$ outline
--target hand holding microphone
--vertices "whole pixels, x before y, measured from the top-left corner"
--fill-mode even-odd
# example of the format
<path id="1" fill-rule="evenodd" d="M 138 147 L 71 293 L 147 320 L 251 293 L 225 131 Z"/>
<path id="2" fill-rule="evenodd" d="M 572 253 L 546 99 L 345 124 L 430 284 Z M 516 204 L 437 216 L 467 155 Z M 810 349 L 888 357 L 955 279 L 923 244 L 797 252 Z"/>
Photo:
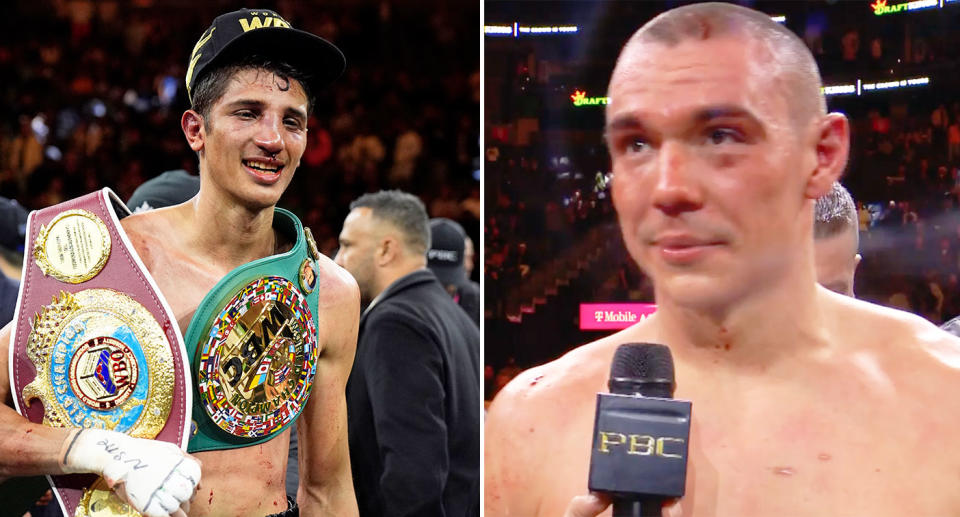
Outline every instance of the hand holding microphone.
<path id="1" fill-rule="evenodd" d="M 574 497 L 568 505 L 563 517 L 596 517 L 611 504 L 610 499 L 602 494 L 596 493 L 589 493 L 591 494 L 578 496 Z"/>
<path id="2" fill-rule="evenodd" d="M 201 472 L 199 462 L 172 443 L 136 438 L 118 432 L 95 429 L 78 429 L 65 440 L 61 458 L 61 464 L 65 473 L 91 472 L 101 475 L 113 490 L 138 511 L 148 517 L 165 517 L 169 515 L 184 515 L 189 508 L 189 502 L 200 480 Z"/>
<path id="3" fill-rule="evenodd" d="M 598 393 L 588 487 L 592 491 L 606 493 L 613 499 L 613 517 L 660 517 L 664 499 L 680 497 L 684 495 L 691 410 L 691 402 L 672 399 L 675 383 L 672 357 L 667 346 L 651 344 L 624 344 L 617 349 L 612 363 L 609 384 L 610 394 Z M 597 501 L 574 500 L 566 512 L 571 516 L 576 516 L 577 506 L 588 508 Z"/>

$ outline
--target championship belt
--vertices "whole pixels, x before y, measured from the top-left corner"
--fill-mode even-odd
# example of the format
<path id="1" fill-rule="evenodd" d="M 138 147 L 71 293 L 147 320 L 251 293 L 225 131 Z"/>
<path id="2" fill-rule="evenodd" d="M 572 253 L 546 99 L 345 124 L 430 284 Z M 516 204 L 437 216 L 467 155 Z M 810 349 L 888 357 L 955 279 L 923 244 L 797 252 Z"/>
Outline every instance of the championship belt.
<path id="1" fill-rule="evenodd" d="M 273 228 L 296 242 L 290 251 L 250 262 L 231 271 L 206 296 L 197 309 L 186 334 L 185 344 L 192 364 L 196 386 L 188 451 L 193 452 L 244 447 L 268 441 L 292 424 L 306 404 L 316 372 L 318 351 L 316 318 L 319 296 L 317 290 L 319 252 L 311 234 L 291 212 L 276 208 Z"/>
<path id="2" fill-rule="evenodd" d="M 130 212 L 110 189 L 106 189 L 29 214 L 23 273 L 14 320 L 16 326 L 9 359 L 11 381 L 16 410 L 33 422 L 55 427 L 80 427 L 113 430 L 136 437 L 172 442 L 184 449 L 188 434 L 186 413 L 192 402 L 187 361 L 180 330 L 170 309 L 118 222 Z M 47 476 L 66 516 L 139 515 L 108 488 L 103 480 L 89 474 Z"/>

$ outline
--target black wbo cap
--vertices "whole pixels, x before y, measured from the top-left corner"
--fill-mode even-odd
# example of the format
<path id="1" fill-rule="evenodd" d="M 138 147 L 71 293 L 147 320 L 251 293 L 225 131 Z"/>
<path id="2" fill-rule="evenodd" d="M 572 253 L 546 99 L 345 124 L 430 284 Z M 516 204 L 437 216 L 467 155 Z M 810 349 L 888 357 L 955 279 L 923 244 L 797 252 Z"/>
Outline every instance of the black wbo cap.
<path id="1" fill-rule="evenodd" d="M 274 11 L 266 9 L 242 9 L 218 16 L 197 42 L 192 51 L 186 75 L 187 94 L 192 103 L 192 90 L 198 79 L 214 65 L 227 63 L 251 54 L 257 54 L 274 57 L 279 61 L 286 62 L 304 74 L 311 90 L 315 94 L 320 89 L 329 84 L 342 74 L 346 66 L 345 57 L 337 47 L 328 41 L 310 33 L 292 28 L 289 23 Z"/>

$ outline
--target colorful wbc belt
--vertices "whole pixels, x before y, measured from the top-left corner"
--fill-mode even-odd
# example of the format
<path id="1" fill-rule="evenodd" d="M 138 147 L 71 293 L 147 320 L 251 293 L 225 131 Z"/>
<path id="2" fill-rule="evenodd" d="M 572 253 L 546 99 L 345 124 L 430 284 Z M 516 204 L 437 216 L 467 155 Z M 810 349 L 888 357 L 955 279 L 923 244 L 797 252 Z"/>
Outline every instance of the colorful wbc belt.
<path id="1" fill-rule="evenodd" d="M 9 359 L 11 382 L 16 410 L 31 421 L 49 426 L 98 428 L 123 432 L 135 437 L 168 441 L 184 448 L 188 437 L 187 410 L 192 405 L 187 357 L 180 332 L 172 312 L 118 222 L 130 212 L 111 190 L 106 189 L 29 214 L 23 273 L 15 315 L 15 331 Z M 94 475 L 47 476 L 65 514 L 70 516 L 137 515 Z"/>
<path id="2" fill-rule="evenodd" d="M 318 352 L 316 315 L 318 310 L 317 278 L 319 253 L 310 231 L 290 212 L 276 208 L 274 220 L 274 229 L 296 241 L 288 252 L 252 261 L 231 271 L 207 294 L 197 309 L 187 331 L 185 342 L 192 364 L 196 386 L 188 451 L 193 452 L 244 447 L 268 441 L 285 429 L 297 418 L 307 401 L 316 371 Z"/>

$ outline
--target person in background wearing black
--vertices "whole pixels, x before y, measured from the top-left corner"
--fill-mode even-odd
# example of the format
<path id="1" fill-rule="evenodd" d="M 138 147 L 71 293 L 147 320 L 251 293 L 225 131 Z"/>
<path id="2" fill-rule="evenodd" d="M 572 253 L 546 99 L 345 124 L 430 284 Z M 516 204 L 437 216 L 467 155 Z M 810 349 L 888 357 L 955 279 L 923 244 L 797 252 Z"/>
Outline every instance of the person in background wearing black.
<path id="1" fill-rule="evenodd" d="M 25 234 L 25 229 L 28 213 L 17 201 L 4 198 L 0 198 L 0 267 L 0 291 L 0 327 L 5 325 L 13 319 L 19 287 L 19 271 L 22 263 Z"/>
<path id="2" fill-rule="evenodd" d="M 444 218 L 435 218 L 430 220 L 431 246 L 427 253 L 427 265 L 454 300 L 474 321 L 479 328 L 480 322 L 480 291 L 479 284 L 470 280 L 465 269 L 465 251 L 467 239 L 466 233 L 458 223 L 452 220 Z"/>
<path id="3" fill-rule="evenodd" d="M 396 190 L 365 194 L 352 203 L 339 237 L 340 248 L 334 261 L 355 276 L 361 292 L 362 311 L 355 364 L 347 384 L 349 446 L 354 485 L 362 517 L 399 516 L 479 516 L 480 458 L 480 394 L 479 329 L 426 268 L 430 237 L 427 215 L 421 200 L 410 194 Z"/>

